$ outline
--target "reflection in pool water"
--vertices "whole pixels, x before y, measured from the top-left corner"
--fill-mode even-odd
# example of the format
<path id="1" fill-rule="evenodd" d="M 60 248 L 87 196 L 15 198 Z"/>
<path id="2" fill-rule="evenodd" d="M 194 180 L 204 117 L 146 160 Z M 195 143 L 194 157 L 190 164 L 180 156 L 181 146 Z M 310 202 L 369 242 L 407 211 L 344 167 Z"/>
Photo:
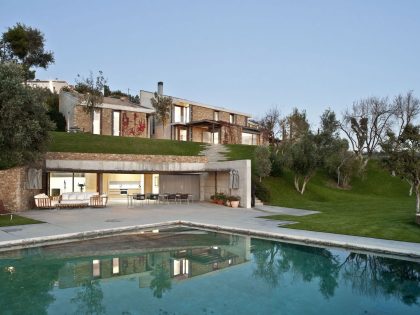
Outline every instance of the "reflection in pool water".
<path id="1" fill-rule="evenodd" d="M 0 314 L 278 314 L 402 314 L 420 314 L 420 264 L 416 262 L 397 260 L 369 254 L 360 254 L 341 250 L 306 246 L 226 234 L 193 230 L 179 227 L 153 233 L 135 234 L 0 253 Z"/>

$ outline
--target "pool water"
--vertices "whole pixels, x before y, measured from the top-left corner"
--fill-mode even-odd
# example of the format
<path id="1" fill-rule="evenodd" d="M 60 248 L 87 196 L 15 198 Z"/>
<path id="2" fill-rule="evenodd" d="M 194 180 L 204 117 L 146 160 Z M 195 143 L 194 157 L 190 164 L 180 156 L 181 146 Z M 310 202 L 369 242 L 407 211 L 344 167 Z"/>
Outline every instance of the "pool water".
<path id="1" fill-rule="evenodd" d="M 141 233 L 6 252 L 0 252 L 0 314 L 245 314 L 420 314 L 420 263 L 415 261 L 398 260 L 375 255 L 350 252 L 345 250 L 299 245 L 235 235 L 176 227 L 163 230 L 148 231 Z"/>

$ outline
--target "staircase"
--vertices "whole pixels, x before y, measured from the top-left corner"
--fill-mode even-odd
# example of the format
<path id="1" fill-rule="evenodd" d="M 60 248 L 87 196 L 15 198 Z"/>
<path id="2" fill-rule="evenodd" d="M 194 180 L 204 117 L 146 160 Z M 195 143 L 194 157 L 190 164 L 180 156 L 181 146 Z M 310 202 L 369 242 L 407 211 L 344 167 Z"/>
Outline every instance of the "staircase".
<path id="1" fill-rule="evenodd" d="M 256 197 L 255 198 L 255 203 L 254 207 L 258 207 L 263 206 L 263 202 Z"/>
<path id="2" fill-rule="evenodd" d="M 209 162 L 225 161 L 226 160 L 225 153 L 229 152 L 229 149 L 225 146 L 221 144 L 208 144 L 200 154 L 201 155 L 203 155 L 207 157 Z"/>

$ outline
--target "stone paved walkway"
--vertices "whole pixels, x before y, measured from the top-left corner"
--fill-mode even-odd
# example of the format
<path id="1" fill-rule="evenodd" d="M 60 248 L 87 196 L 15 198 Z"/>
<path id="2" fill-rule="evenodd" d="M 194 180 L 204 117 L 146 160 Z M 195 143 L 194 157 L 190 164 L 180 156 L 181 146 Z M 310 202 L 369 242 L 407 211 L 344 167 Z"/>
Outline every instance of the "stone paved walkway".
<path id="1" fill-rule="evenodd" d="M 226 159 L 225 153 L 229 152 L 229 150 L 225 145 L 219 144 L 207 144 L 205 148 L 200 154 L 206 156 L 210 162 L 225 161 Z"/>
<path id="2" fill-rule="evenodd" d="M 313 243 L 331 246 L 337 246 L 360 250 L 371 250 L 391 254 L 407 255 L 420 260 L 420 244 L 385 240 L 353 236 L 291 229 L 277 226 L 288 222 L 267 220 L 259 218 L 268 212 L 255 209 L 230 208 L 209 203 L 195 203 L 187 205 L 150 205 L 127 208 L 126 204 L 116 205 L 102 209 L 97 209 L 37 210 L 24 212 L 24 216 L 47 222 L 42 224 L 7 227 L 0 228 L 0 249 L 13 243 L 18 244 L 25 242 L 41 241 L 46 238 L 53 238 L 59 235 L 70 235 L 74 233 L 86 233 L 92 231 L 110 231 L 118 229 L 148 225 L 173 221 L 204 226 L 211 228 L 221 228 L 248 234 L 259 235 L 306 243 Z"/>

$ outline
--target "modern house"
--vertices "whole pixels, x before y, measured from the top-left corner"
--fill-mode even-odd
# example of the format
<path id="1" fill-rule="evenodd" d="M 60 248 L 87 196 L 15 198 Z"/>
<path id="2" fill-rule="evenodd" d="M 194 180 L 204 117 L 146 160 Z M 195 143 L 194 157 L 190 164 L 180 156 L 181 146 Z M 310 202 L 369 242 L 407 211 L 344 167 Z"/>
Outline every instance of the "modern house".
<path id="1" fill-rule="evenodd" d="M 85 111 L 86 107 L 86 103 L 81 101 L 80 94 L 75 91 L 70 92 L 66 91 L 60 92 L 59 109 L 66 119 L 68 131 L 78 131 L 91 133 L 101 135 L 126 136 L 131 136 L 149 138 L 149 117 L 153 114 L 154 110 L 131 102 L 126 98 L 121 98 L 103 97 L 103 103 L 98 105 L 92 114 Z"/>
<path id="2" fill-rule="evenodd" d="M 251 115 L 241 112 L 220 107 L 213 106 L 189 100 L 171 96 L 173 103 L 170 113 L 169 126 L 163 128 L 162 124 L 153 115 L 151 119 L 150 137 L 158 139 L 170 139 L 175 140 L 200 142 L 216 144 L 220 143 L 227 144 L 243 144 L 256 145 L 260 144 L 260 131 L 253 125 L 250 122 Z M 153 92 L 140 90 L 140 104 L 145 107 L 153 109 L 152 102 L 154 96 Z M 163 95 L 163 82 L 158 82 L 157 94 Z"/>
<path id="3" fill-rule="evenodd" d="M 250 120 L 251 115 L 237 111 L 205 104 L 175 97 L 172 97 L 173 103 L 170 113 L 169 122 L 165 128 L 157 118 L 152 103 L 155 93 L 141 90 L 140 95 L 140 104 L 131 103 L 127 98 L 120 98 L 104 97 L 103 103 L 97 106 L 96 110 L 91 115 L 84 110 L 86 104 L 81 101 L 80 94 L 74 91 L 70 92 L 64 91 L 60 92 L 60 102 L 59 109 L 66 119 L 68 131 L 79 131 L 102 135 L 125 136 L 130 136 L 159 139 L 165 139 L 200 142 L 216 144 L 220 143 L 227 144 L 240 144 L 257 145 L 261 143 L 261 136 L 256 124 Z M 163 96 L 163 82 L 158 82 L 158 94 Z"/>

